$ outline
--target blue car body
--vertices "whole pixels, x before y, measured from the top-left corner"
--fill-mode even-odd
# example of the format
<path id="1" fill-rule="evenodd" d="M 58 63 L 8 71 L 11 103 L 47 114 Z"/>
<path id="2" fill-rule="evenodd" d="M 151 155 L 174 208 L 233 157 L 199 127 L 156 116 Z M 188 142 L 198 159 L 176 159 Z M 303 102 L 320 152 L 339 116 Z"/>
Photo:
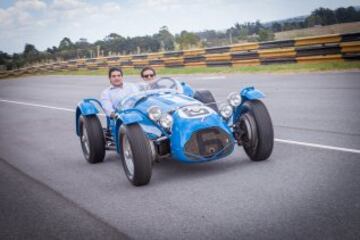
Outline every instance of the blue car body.
<path id="1" fill-rule="evenodd" d="M 203 103 L 193 98 L 194 90 L 186 84 L 182 83 L 183 88 L 182 92 L 171 91 L 147 92 L 133 96 L 127 99 L 131 103 L 116 110 L 117 115 L 116 119 L 111 119 L 106 117 L 107 126 L 106 127 L 111 134 L 113 139 L 116 151 L 120 153 L 121 149 L 119 138 L 119 131 L 122 125 L 130 125 L 135 123 L 139 124 L 149 140 L 155 144 L 163 144 L 165 141 L 169 147 L 168 155 L 172 158 L 185 163 L 196 163 L 210 161 L 224 158 L 233 152 L 236 141 L 234 138 L 232 126 L 235 120 L 236 121 L 246 109 L 243 103 L 256 99 L 263 98 L 264 94 L 252 87 L 245 88 L 239 92 L 241 99 L 241 104 L 233 109 L 233 115 L 226 119 L 220 114 Z M 76 134 L 80 136 L 79 119 L 81 115 L 85 116 L 96 115 L 100 114 L 101 104 L 97 99 L 84 99 L 77 105 L 76 112 Z M 148 115 L 148 111 L 151 106 L 156 106 L 160 108 L 163 113 L 171 114 L 173 121 L 171 129 L 165 129 L 157 122 L 150 119 Z M 195 110 L 204 114 L 194 115 Z"/>

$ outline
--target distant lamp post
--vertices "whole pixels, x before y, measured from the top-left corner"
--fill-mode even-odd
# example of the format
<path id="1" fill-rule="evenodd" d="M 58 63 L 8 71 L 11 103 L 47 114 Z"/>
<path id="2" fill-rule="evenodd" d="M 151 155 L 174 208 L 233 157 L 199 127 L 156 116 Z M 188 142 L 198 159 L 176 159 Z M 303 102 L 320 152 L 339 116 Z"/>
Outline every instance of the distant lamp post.
<path id="1" fill-rule="evenodd" d="M 100 54 L 100 46 L 98 44 L 96 47 L 97 55 L 98 58 Z"/>

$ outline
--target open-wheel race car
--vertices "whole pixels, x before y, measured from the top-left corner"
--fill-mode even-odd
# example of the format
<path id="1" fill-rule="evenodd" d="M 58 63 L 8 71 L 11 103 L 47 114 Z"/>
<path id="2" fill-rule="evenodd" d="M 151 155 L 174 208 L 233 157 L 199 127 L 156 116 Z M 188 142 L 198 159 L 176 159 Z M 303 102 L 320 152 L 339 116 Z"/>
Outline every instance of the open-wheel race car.
<path id="1" fill-rule="evenodd" d="M 138 186 L 147 184 L 151 179 L 153 163 L 165 158 L 171 158 L 186 163 L 198 163 L 220 159 L 225 157 L 232 153 L 235 145 L 243 146 L 244 150 L 251 160 L 259 161 L 268 159 L 273 149 L 274 137 L 272 122 L 266 107 L 260 99 L 264 97 L 263 93 L 253 87 L 247 87 L 238 92 L 231 92 L 224 102 L 216 102 L 211 92 L 204 90 L 194 91 L 189 85 L 170 78 L 163 78 L 150 82 L 142 82 L 136 85 L 138 90 L 124 98 L 116 108 L 116 118 L 106 117 L 106 127 L 103 128 L 99 117 L 101 103 L 96 99 L 90 98 L 82 100 L 76 107 L 76 132 L 80 139 L 82 149 L 85 159 L 90 163 L 98 163 L 103 161 L 106 150 L 115 150 L 119 153 L 126 176 L 133 185 Z"/>

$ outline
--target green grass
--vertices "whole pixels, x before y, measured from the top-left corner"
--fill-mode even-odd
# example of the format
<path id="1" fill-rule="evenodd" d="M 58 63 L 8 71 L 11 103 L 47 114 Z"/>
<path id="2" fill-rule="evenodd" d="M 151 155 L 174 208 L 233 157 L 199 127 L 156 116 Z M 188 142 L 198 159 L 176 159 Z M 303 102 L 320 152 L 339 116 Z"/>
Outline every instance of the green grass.
<path id="1" fill-rule="evenodd" d="M 341 61 L 332 61 L 334 62 L 312 63 L 284 64 L 261 65 L 257 66 L 244 66 L 222 67 L 195 67 L 173 68 L 157 68 L 157 74 L 162 75 L 190 74 L 222 73 L 281 73 L 315 72 L 328 71 L 360 70 L 360 61 L 343 62 Z M 75 71 L 64 71 L 52 73 L 49 74 L 62 75 L 107 75 L 107 70 L 105 67 L 104 69 L 94 70 L 90 70 L 82 69 Z M 139 75 L 141 69 L 124 69 L 124 75 Z"/>
<path id="2" fill-rule="evenodd" d="M 166 75 L 189 74 L 219 74 L 242 73 L 288 73 L 311 72 L 337 71 L 360 70 L 360 61 L 331 61 L 333 62 L 313 63 L 282 64 L 263 65 L 255 66 L 244 66 L 222 67 L 195 67 L 173 68 L 160 68 L 156 69 L 158 75 Z M 96 70 L 92 70 L 82 69 L 75 71 L 63 71 L 48 73 L 41 73 L 36 75 L 78 75 L 101 76 L 106 76 L 108 69 L 106 68 Z M 140 69 L 125 68 L 124 71 L 125 75 L 140 75 Z"/>

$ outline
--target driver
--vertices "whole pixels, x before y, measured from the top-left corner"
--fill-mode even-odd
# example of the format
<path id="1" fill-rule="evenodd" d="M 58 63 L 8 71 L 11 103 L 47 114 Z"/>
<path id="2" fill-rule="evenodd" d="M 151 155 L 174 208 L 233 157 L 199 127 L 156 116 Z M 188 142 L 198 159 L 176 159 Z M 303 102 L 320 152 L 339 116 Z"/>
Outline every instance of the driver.
<path id="1" fill-rule="evenodd" d="M 141 78 L 145 81 L 150 81 L 154 80 L 156 76 L 156 72 L 155 69 L 150 66 L 147 66 L 142 69 L 140 75 L 141 73 Z"/>
<path id="2" fill-rule="evenodd" d="M 123 72 L 121 68 L 113 67 L 109 69 L 108 75 L 110 82 L 110 86 L 105 89 L 101 94 L 100 101 L 106 115 L 111 118 L 115 118 L 116 114 L 115 112 L 116 107 L 124 97 L 138 90 L 136 88 L 133 83 L 128 83 L 124 82 L 123 76 Z"/>
<path id="3" fill-rule="evenodd" d="M 140 74 L 145 83 L 142 87 L 139 88 L 142 90 L 151 89 L 155 89 L 159 86 L 156 80 L 156 73 L 155 69 L 150 66 L 146 66 L 141 70 Z M 193 97 L 194 93 L 194 90 L 191 88 L 192 87 L 184 82 L 183 81 L 179 87 L 178 85 L 178 90 L 188 96 Z M 161 79 L 162 78 L 158 79 L 161 80 Z"/>
<path id="4" fill-rule="evenodd" d="M 154 89 L 158 88 L 158 86 L 156 82 L 156 73 L 155 69 L 150 66 L 146 66 L 141 70 L 140 75 L 141 77 L 144 82 L 143 84 L 139 84 L 138 86 L 140 91 L 142 91 Z"/>

